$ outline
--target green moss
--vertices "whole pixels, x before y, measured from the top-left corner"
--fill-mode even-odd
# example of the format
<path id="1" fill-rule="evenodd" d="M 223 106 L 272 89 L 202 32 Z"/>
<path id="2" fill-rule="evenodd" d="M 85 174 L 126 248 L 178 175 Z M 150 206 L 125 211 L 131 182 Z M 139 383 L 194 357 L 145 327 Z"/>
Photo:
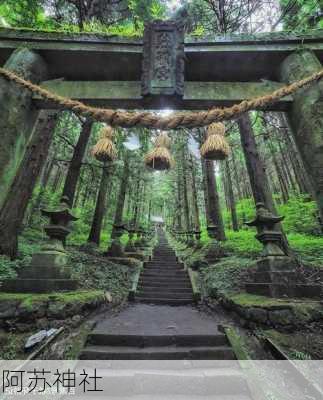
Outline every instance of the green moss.
<path id="1" fill-rule="evenodd" d="M 81 351 L 84 347 L 87 337 L 91 330 L 91 326 L 86 323 L 82 325 L 81 326 L 76 336 L 73 335 L 70 339 L 66 344 L 65 346 L 64 359 L 71 360 L 75 360 L 79 358 L 79 355 Z"/>
<path id="2" fill-rule="evenodd" d="M 30 310 L 37 304 L 51 302 L 63 303 L 64 304 L 76 302 L 81 303 L 86 303 L 101 297 L 104 295 L 104 292 L 99 290 L 84 290 L 80 291 L 59 293 L 41 294 L 7 293 L 0 293 L 0 302 L 5 301 L 18 301 L 23 306 Z"/>
<path id="3" fill-rule="evenodd" d="M 227 297 L 235 303 L 243 307 L 263 306 L 265 307 L 286 305 L 289 304 L 293 304 L 289 301 L 278 299 L 270 298 L 265 296 L 251 295 L 253 294 L 243 293 L 232 295 Z"/>
<path id="4" fill-rule="evenodd" d="M 245 360 L 250 359 L 248 347 L 242 335 L 237 332 L 237 330 L 232 327 L 226 327 L 225 330 L 226 335 L 229 341 L 238 360 Z"/>
<path id="5" fill-rule="evenodd" d="M 320 310 L 321 306 L 319 302 L 313 301 L 304 301 L 289 299 L 279 299 L 262 296 L 254 295 L 246 293 L 241 293 L 229 296 L 228 297 L 229 299 L 238 305 L 245 307 L 257 307 L 272 308 L 279 307 L 281 308 L 285 306 L 287 307 L 291 307 L 297 312 L 301 315 L 307 315 L 315 310 Z"/>

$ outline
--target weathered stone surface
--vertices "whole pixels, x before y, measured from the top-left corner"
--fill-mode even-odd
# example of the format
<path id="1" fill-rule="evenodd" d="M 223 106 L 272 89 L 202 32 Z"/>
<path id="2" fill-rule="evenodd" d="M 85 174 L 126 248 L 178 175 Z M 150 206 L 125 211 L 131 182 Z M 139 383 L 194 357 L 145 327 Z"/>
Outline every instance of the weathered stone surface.
<path id="1" fill-rule="evenodd" d="M 249 311 L 249 315 L 250 319 L 254 320 L 254 321 L 266 324 L 268 319 L 268 313 L 266 309 L 258 308 L 250 308 Z"/>
<path id="2" fill-rule="evenodd" d="M 13 318 L 14 318 L 16 314 L 16 310 L 20 302 L 18 301 L 20 300 L 5 300 L 0 302 L 0 319 Z"/>
<path id="3" fill-rule="evenodd" d="M 54 295 L 44 294 L 26 294 L 0 293 L 0 327 L 7 329 L 23 329 L 23 331 L 37 328 L 46 330 L 52 327 L 61 326 L 67 323 L 76 326 L 79 322 L 79 318 L 72 318 L 78 316 L 85 317 L 89 312 L 107 303 L 107 299 L 103 292 L 99 291 L 77 291 L 68 293 L 59 293 Z M 58 320 L 57 324 L 53 322 Z"/>
<path id="4" fill-rule="evenodd" d="M 312 181 L 314 191 L 322 222 L 323 220 L 323 159 L 322 155 L 323 149 L 323 81 L 322 78 L 319 82 L 315 82 L 298 91 L 294 95 L 294 102 L 289 115 L 290 122 L 292 127 L 295 140 L 308 174 Z M 296 52 L 287 57 L 282 64 L 281 71 L 282 81 L 289 82 L 299 80 L 309 75 L 322 69 L 322 64 L 316 56 L 314 52 L 306 50 Z"/>
<path id="5" fill-rule="evenodd" d="M 295 317 L 293 311 L 289 309 L 283 309 L 281 310 L 271 310 L 269 313 L 269 319 L 272 325 L 275 326 L 280 326 L 293 325 L 294 322 L 295 324 Z"/>
<path id="6" fill-rule="evenodd" d="M 161 21 L 157 20 L 146 24 L 144 34 L 142 77 L 142 92 L 143 96 L 183 96 L 184 80 L 184 28 L 182 24 L 174 21 Z"/>
<path id="7" fill-rule="evenodd" d="M 24 153 L 25 147 L 30 137 L 38 115 L 38 111 L 32 104 L 32 96 L 30 92 L 5 79 L 0 76 L 0 129 L 1 133 L 0 150 L 0 185 L 1 189 L 0 196 L 0 208 L 8 191 Z M 45 79 L 47 75 L 47 69 L 44 60 L 37 54 L 25 48 L 21 48 L 16 50 L 7 61 L 4 67 L 31 81 L 38 82 Z"/>

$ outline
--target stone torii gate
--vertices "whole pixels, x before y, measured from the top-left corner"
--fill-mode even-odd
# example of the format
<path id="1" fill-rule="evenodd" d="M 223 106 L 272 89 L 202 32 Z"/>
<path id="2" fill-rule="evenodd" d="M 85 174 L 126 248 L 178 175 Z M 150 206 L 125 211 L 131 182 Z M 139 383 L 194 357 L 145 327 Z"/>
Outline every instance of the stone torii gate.
<path id="1" fill-rule="evenodd" d="M 72 34 L 33 32 L 28 30 L 0 29 L 0 64 L 25 78 L 58 94 L 95 106 L 126 109 L 160 109 L 201 110 L 216 106 L 230 106 L 243 100 L 270 93 L 287 83 L 301 79 L 321 69 L 323 60 L 323 30 L 300 35 L 281 33 L 223 36 L 204 39 L 185 38 L 181 26 L 171 21 L 165 22 L 156 21 L 146 27 L 143 40 L 91 34 Z M 40 110 L 56 107 L 0 76 L 0 130 L 1 134 L 0 149 L 0 208 L 4 200 L 31 135 Z M 267 110 L 288 112 L 295 139 L 309 176 L 312 181 L 322 220 L 323 216 L 323 79 L 296 93 L 293 97 L 288 96 L 269 106 Z"/>

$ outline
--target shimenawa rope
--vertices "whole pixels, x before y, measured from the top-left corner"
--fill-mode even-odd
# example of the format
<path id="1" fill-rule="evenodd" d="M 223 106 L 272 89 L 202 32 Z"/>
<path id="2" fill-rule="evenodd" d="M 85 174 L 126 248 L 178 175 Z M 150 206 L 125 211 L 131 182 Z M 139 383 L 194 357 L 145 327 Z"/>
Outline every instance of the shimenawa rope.
<path id="1" fill-rule="evenodd" d="M 230 107 L 222 108 L 213 108 L 207 111 L 197 112 L 175 112 L 167 116 L 161 116 L 155 113 L 149 112 L 129 112 L 88 106 L 81 102 L 64 97 L 51 92 L 31 82 L 20 77 L 16 74 L 4 68 L 0 68 L 0 75 L 2 75 L 7 79 L 12 81 L 34 93 L 44 99 L 80 115 L 91 118 L 98 121 L 104 122 L 112 126 L 118 126 L 127 128 L 137 126 L 164 130 L 169 129 L 174 129 L 182 127 L 190 128 L 206 126 L 212 123 L 231 119 L 239 116 L 248 111 L 259 109 L 274 103 L 283 97 L 290 95 L 306 85 L 318 80 L 323 77 L 323 69 L 303 79 L 281 88 L 274 91 L 270 94 L 243 101 Z"/>

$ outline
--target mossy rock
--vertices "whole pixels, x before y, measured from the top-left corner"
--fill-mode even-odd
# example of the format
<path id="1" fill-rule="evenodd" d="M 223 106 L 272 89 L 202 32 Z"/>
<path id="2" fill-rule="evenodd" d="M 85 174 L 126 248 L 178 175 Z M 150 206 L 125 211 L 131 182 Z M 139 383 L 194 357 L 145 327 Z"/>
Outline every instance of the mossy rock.
<path id="1" fill-rule="evenodd" d="M 323 312 L 321 303 L 313 301 L 304 301 L 289 299 L 280 299 L 270 298 L 263 296 L 258 296 L 246 293 L 234 294 L 223 299 L 223 304 L 228 308 L 232 309 L 244 319 L 253 321 L 257 323 L 271 326 L 283 329 L 289 329 L 293 327 L 302 327 L 309 323 L 317 321 L 323 321 Z"/>
<path id="2" fill-rule="evenodd" d="M 0 318 L 3 322 L 2 325 L 6 325 L 7 321 L 24 322 L 28 321 L 32 323 L 41 318 L 56 319 L 64 320 L 75 315 L 82 314 L 101 305 L 107 301 L 103 291 L 93 290 L 84 290 L 82 291 L 60 293 L 40 294 L 30 294 L 0 293 Z M 1 309 L 4 312 L 1 314 Z"/>

